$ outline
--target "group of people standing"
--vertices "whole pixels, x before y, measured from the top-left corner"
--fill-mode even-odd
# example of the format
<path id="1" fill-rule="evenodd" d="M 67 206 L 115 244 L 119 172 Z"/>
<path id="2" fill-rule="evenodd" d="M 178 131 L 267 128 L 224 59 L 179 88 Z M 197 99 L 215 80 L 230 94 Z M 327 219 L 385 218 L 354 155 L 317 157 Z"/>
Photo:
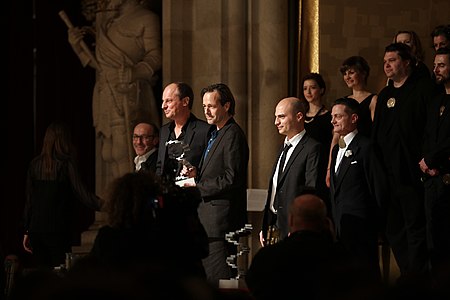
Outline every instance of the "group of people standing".
<path id="1" fill-rule="evenodd" d="M 321 182 L 325 181 L 329 196 L 322 199 L 326 202 L 332 226 L 327 228 L 338 242 L 360 263 L 367 267 L 365 274 L 370 274 L 373 280 L 381 280 L 378 250 L 380 240 L 388 244 L 391 248 L 400 271 L 397 283 L 425 290 L 431 287 L 444 288 L 450 274 L 450 225 L 447 220 L 450 213 L 449 163 L 450 159 L 450 120 L 449 115 L 450 101 L 450 31 L 448 26 L 440 26 L 431 34 L 436 44 L 446 47 L 436 48 L 432 75 L 414 52 L 420 49 L 408 45 L 415 36 L 409 31 L 401 31 L 385 49 L 384 58 L 384 70 L 387 77 L 387 85 L 378 93 L 370 93 L 366 87 L 370 69 L 363 57 L 351 56 L 342 63 L 341 71 L 348 87 L 352 89 L 352 94 L 334 101 L 331 111 L 327 111 L 320 100 L 326 88 L 323 79 L 316 73 L 305 75 L 303 82 L 303 98 L 284 98 L 277 106 L 275 112 L 275 124 L 280 134 L 287 135 L 273 167 L 260 237 L 263 248 L 257 253 L 249 271 L 248 284 L 257 291 L 270 293 L 271 285 L 258 283 L 264 282 L 256 272 L 261 270 L 261 263 L 273 269 L 263 273 L 275 280 L 283 270 L 287 272 L 299 261 L 293 257 L 291 266 L 284 264 L 271 264 L 268 260 L 286 261 L 280 257 L 284 246 L 270 244 L 277 242 L 294 243 L 292 224 L 295 220 L 291 207 L 296 196 L 314 191 L 315 195 L 323 195 Z M 317 231 L 316 227 L 302 229 Z M 277 247 L 278 251 L 266 248 Z M 326 176 L 319 175 L 325 171 Z M 328 121 L 320 122 L 320 118 Z M 287 159 L 283 159 L 286 151 Z"/>
<path id="2" fill-rule="evenodd" d="M 274 115 L 276 128 L 285 139 L 273 166 L 269 180 L 260 238 L 262 246 L 251 264 L 247 281 L 251 292 L 264 294 L 272 286 L 258 280 L 257 271 L 263 269 L 258 263 L 273 269 L 266 276 L 288 276 L 288 269 L 302 265 L 267 263 L 277 255 L 296 255 L 297 252 L 269 250 L 305 239 L 303 232 L 320 232 L 306 237 L 314 242 L 320 240 L 327 250 L 335 251 L 332 243 L 336 241 L 355 259 L 365 266 L 370 279 L 379 280 L 378 246 L 380 238 L 385 238 L 392 249 L 401 274 L 398 282 L 421 283 L 437 280 L 450 269 L 450 202 L 450 52 L 450 34 L 447 27 L 445 41 L 438 41 L 434 60 L 433 75 L 425 76 L 413 48 L 396 40 L 385 48 L 384 63 L 387 85 L 378 93 L 368 92 L 366 83 L 371 69 L 363 57 L 353 56 L 344 61 L 340 70 L 352 93 L 335 101 L 329 112 L 322 101 L 326 88 L 321 74 L 311 73 L 303 78 L 303 97 L 286 97 L 277 102 Z M 243 228 L 247 222 L 247 187 L 249 148 L 245 134 L 234 118 L 236 101 L 229 87 L 222 83 L 212 84 L 200 90 L 205 122 L 192 113 L 194 93 L 189 85 L 183 82 L 172 82 L 165 87 L 162 96 L 162 112 L 170 121 L 159 128 L 154 122 L 138 118 L 131 137 L 135 154 L 135 172 L 118 178 L 110 196 L 103 200 L 85 190 L 80 184 L 73 166 L 69 149 L 54 124 L 48 128 L 42 154 L 32 162 L 29 179 L 24 242 L 25 249 L 35 254 L 45 253 L 43 265 L 54 266 L 64 259 L 63 254 L 70 251 L 61 226 L 64 216 L 59 214 L 60 203 L 47 203 L 45 207 L 37 205 L 39 198 L 52 196 L 56 199 L 70 192 L 96 210 L 103 206 L 109 214 L 107 229 L 100 230 L 91 255 L 101 260 L 107 257 L 109 262 L 139 253 L 139 257 L 146 255 L 141 246 L 152 247 L 153 235 L 143 245 L 139 242 L 145 229 L 160 230 L 176 239 L 179 234 L 187 253 L 180 261 L 185 262 L 192 258 L 195 271 L 217 287 L 220 279 L 229 279 L 237 272 L 227 264 L 227 258 L 237 254 L 237 246 L 226 241 L 225 234 Z M 170 208 L 174 211 L 187 210 L 187 214 L 175 214 L 179 227 L 169 226 Z M 43 225 L 52 232 L 58 232 L 54 239 L 40 234 Z M 192 178 L 180 187 L 173 185 L 180 178 Z M 46 217 L 47 224 L 37 226 L 37 220 Z M 121 247 L 115 247 L 110 238 L 119 239 Z M 43 248 L 39 248 L 41 242 L 49 243 Z M 165 240 L 173 248 L 173 241 Z M 114 137 L 114 131 L 105 137 Z M 65 189 L 58 187 L 62 181 Z M 185 201 L 174 201 L 178 197 Z M 60 221 L 51 223 L 52 218 Z"/>

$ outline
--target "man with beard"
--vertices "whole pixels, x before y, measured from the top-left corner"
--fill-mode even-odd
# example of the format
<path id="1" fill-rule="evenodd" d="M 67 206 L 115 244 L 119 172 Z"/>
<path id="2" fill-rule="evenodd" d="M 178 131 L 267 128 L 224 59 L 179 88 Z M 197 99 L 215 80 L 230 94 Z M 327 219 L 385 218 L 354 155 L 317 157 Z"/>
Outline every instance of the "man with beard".
<path id="1" fill-rule="evenodd" d="M 433 70 L 436 80 L 436 84 L 443 86 L 444 93 L 435 96 L 429 106 L 424 139 L 424 150 L 423 157 L 419 162 L 425 189 L 425 207 L 427 223 L 427 232 L 428 246 L 431 252 L 431 261 L 432 275 L 442 277 L 442 271 L 449 272 L 450 264 L 450 153 L 450 49 L 446 48 L 441 48 L 436 51 Z"/>

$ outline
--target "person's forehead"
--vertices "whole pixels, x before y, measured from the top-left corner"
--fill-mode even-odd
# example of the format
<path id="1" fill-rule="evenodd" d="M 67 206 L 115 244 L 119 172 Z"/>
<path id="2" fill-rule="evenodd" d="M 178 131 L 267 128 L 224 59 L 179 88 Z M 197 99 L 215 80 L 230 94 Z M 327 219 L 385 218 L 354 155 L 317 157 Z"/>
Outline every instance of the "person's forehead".
<path id="1" fill-rule="evenodd" d="M 441 41 L 445 41 L 448 42 L 448 40 L 446 36 L 444 35 L 437 35 L 439 36 L 435 36 L 434 39 L 435 40 Z"/>
<path id="2" fill-rule="evenodd" d="M 136 132 L 147 132 L 145 133 L 150 132 L 150 134 L 153 130 L 152 126 L 151 126 L 147 124 L 140 124 L 136 126 L 135 131 Z"/>
<path id="3" fill-rule="evenodd" d="M 398 53 L 398 51 L 389 51 L 385 53 L 385 57 L 392 58 L 401 58 Z"/>
<path id="4" fill-rule="evenodd" d="M 449 63 L 449 55 L 447 54 L 436 54 L 435 58 L 435 62 L 440 62 Z"/>
<path id="5" fill-rule="evenodd" d="M 220 95 L 217 91 L 213 90 L 215 91 L 207 92 L 203 95 L 203 101 L 207 101 L 210 102 L 210 101 L 215 103 L 220 102 Z"/>
<path id="6" fill-rule="evenodd" d="M 346 106 L 343 104 L 335 104 L 334 106 L 333 104 L 332 110 L 332 114 L 335 113 L 341 113 L 345 111 Z"/>

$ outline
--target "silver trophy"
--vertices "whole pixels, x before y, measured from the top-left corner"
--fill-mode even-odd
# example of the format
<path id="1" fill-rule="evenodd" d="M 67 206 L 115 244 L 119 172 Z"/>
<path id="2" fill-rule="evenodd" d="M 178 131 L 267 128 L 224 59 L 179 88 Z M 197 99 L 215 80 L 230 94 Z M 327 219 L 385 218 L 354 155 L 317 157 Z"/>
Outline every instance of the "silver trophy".
<path id="1" fill-rule="evenodd" d="M 188 151 L 190 151 L 189 145 L 184 143 L 183 141 L 177 140 L 170 140 L 165 143 L 167 149 L 169 158 L 177 161 L 178 165 L 176 170 L 174 170 L 174 179 L 176 184 L 183 187 L 185 183 L 195 184 L 194 178 L 190 178 L 186 176 L 180 175 L 184 165 L 189 169 L 193 168 L 190 162 L 185 159 L 185 156 Z"/>
<path id="2" fill-rule="evenodd" d="M 237 246 L 238 250 L 237 255 L 230 255 L 227 259 L 227 264 L 233 268 L 238 270 L 237 275 L 234 279 L 238 280 L 246 275 L 247 271 L 248 261 L 248 255 L 250 251 L 248 244 L 247 236 L 250 235 L 253 228 L 251 224 L 244 224 L 246 225 L 242 228 L 233 232 L 229 232 L 225 237 L 228 242 L 233 244 Z"/>

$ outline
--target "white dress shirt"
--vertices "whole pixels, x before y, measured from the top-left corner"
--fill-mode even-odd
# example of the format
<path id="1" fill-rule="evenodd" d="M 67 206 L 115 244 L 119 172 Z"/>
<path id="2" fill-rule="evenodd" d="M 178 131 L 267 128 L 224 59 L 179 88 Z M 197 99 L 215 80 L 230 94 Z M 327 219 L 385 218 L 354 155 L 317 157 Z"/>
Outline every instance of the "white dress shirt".
<path id="1" fill-rule="evenodd" d="M 337 154 L 336 161 L 334 168 L 335 168 L 335 173 L 337 173 L 337 171 L 344 155 L 346 150 L 347 150 L 348 146 L 351 142 L 355 136 L 358 132 L 358 131 L 356 128 L 355 130 L 349 133 L 345 136 L 343 138 L 345 143 L 345 147 L 343 148 L 339 148 L 339 150 Z"/>
<path id="2" fill-rule="evenodd" d="M 143 155 L 139 156 L 139 155 L 135 157 L 134 161 L 135 165 L 135 170 L 136 172 L 140 170 L 141 168 L 141 164 L 147 160 L 149 156 L 157 150 L 158 149 L 154 148 L 153 149 L 149 151 Z"/>
<path id="3" fill-rule="evenodd" d="M 306 131 L 307 130 L 304 130 L 299 133 L 290 139 L 290 141 L 286 136 L 284 143 L 285 146 L 289 144 L 293 146 L 289 148 L 289 149 L 286 155 L 285 165 L 281 167 L 283 168 L 283 170 L 290 158 L 295 148 L 301 140 L 304 135 L 305 135 Z M 270 207 L 273 212 L 276 213 L 276 211 L 274 207 L 273 206 L 277 187 L 278 177 L 278 170 L 280 167 L 280 162 L 282 153 L 281 153 L 278 159 L 277 166 L 274 175 L 272 179 L 272 187 L 271 194 Z"/>

